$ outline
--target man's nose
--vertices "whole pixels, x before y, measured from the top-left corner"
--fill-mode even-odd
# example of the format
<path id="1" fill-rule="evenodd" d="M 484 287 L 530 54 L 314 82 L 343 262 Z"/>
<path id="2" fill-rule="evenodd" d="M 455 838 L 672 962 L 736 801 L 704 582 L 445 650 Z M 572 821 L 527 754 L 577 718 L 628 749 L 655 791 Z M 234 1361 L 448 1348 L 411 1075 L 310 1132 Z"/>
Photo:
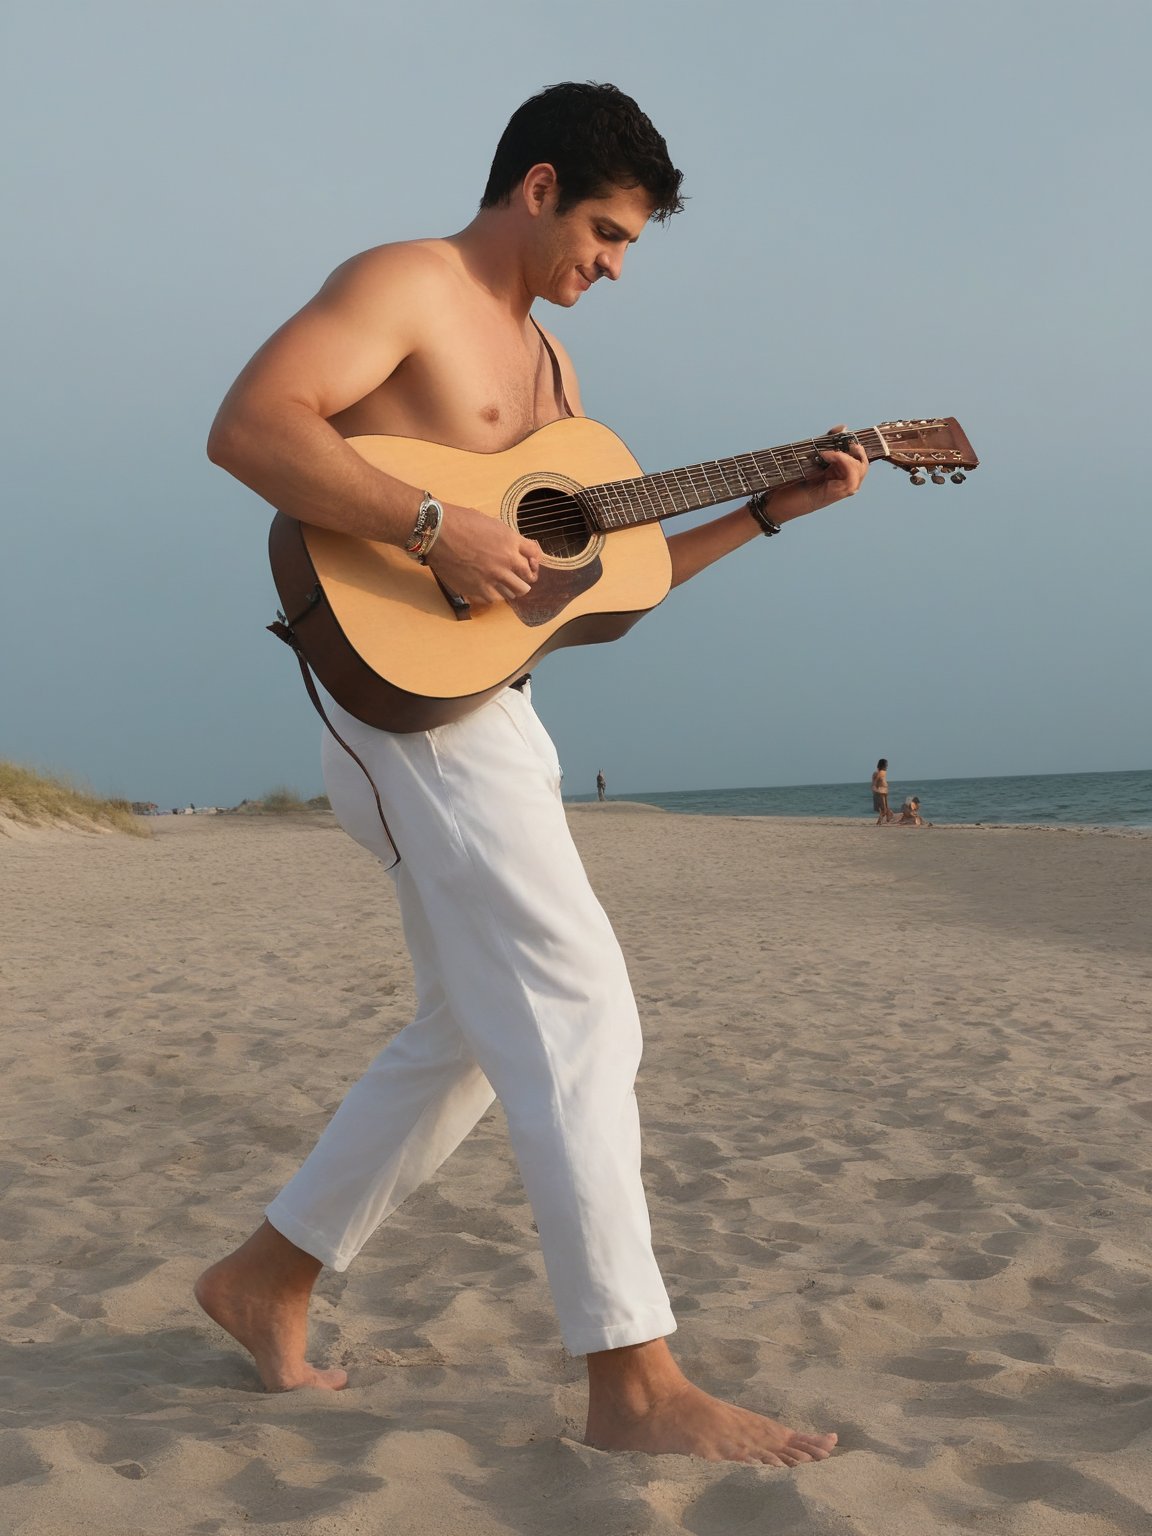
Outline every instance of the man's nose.
<path id="1" fill-rule="evenodd" d="M 620 277 L 623 263 L 623 255 L 613 253 L 603 255 L 598 258 L 596 264 L 598 273 L 614 281 Z"/>

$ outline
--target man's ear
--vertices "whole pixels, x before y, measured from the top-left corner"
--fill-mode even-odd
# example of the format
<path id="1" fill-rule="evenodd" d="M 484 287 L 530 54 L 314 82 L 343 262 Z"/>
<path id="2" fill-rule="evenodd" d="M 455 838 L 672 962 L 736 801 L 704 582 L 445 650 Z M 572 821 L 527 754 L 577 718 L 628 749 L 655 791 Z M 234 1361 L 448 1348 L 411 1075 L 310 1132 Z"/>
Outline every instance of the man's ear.
<path id="1" fill-rule="evenodd" d="M 547 162 L 532 166 L 524 178 L 521 190 L 525 205 L 531 216 L 536 217 L 556 202 L 559 190 L 557 175 L 553 166 Z"/>

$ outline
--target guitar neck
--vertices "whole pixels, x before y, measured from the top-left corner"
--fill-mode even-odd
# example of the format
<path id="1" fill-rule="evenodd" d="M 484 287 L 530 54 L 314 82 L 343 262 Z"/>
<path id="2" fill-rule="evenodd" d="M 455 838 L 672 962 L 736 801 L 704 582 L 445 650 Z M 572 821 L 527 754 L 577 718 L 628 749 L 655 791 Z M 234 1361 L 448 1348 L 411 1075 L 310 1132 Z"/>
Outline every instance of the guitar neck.
<path id="1" fill-rule="evenodd" d="M 832 434 L 733 457 L 691 465 L 672 470 L 584 487 L 575 497 L 596 529 L 604 532 L 660 520 L 806 480 L 820 472 L 820 455 L 827 450 L 843 449 L 848 439 L 859 443 L 872 461 L 888 455 L 888 446 L 877 427 L 850 434 Z"/>

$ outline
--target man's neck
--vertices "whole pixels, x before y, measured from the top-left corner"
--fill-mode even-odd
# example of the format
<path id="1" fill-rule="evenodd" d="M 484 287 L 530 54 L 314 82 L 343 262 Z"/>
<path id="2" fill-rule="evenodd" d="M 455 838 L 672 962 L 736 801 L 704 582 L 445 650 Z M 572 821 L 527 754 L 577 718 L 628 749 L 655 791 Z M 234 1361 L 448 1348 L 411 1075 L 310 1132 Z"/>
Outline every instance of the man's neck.
<path id="1" fill-rule="evenodd" d="M 481 209 L 472 222 L 457 234 L 449 237 L 449 242 L 458 252 L 468 276 L 498 304 L 521 322 L 525 321 L 536 296 L 532 291 L 527 280 L 522 239 L 514 213 L 509 209 Z"/>

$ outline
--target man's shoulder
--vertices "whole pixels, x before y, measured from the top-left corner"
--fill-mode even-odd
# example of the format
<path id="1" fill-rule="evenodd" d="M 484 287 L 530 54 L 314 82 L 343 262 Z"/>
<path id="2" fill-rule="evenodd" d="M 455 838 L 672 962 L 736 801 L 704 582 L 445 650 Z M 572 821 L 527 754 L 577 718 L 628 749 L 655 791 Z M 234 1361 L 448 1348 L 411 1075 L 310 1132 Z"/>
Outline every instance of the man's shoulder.
<path id="1" fill-rule="evenodd" d="M 406 282 L 433 286 L 451 281 L 459 270 L 453 247 L 444 239 L 428 238 L 387 243 L 364 250 L 349 258 L 336 269 L 329 280 L 330 284 L 361 284 Z"/>

